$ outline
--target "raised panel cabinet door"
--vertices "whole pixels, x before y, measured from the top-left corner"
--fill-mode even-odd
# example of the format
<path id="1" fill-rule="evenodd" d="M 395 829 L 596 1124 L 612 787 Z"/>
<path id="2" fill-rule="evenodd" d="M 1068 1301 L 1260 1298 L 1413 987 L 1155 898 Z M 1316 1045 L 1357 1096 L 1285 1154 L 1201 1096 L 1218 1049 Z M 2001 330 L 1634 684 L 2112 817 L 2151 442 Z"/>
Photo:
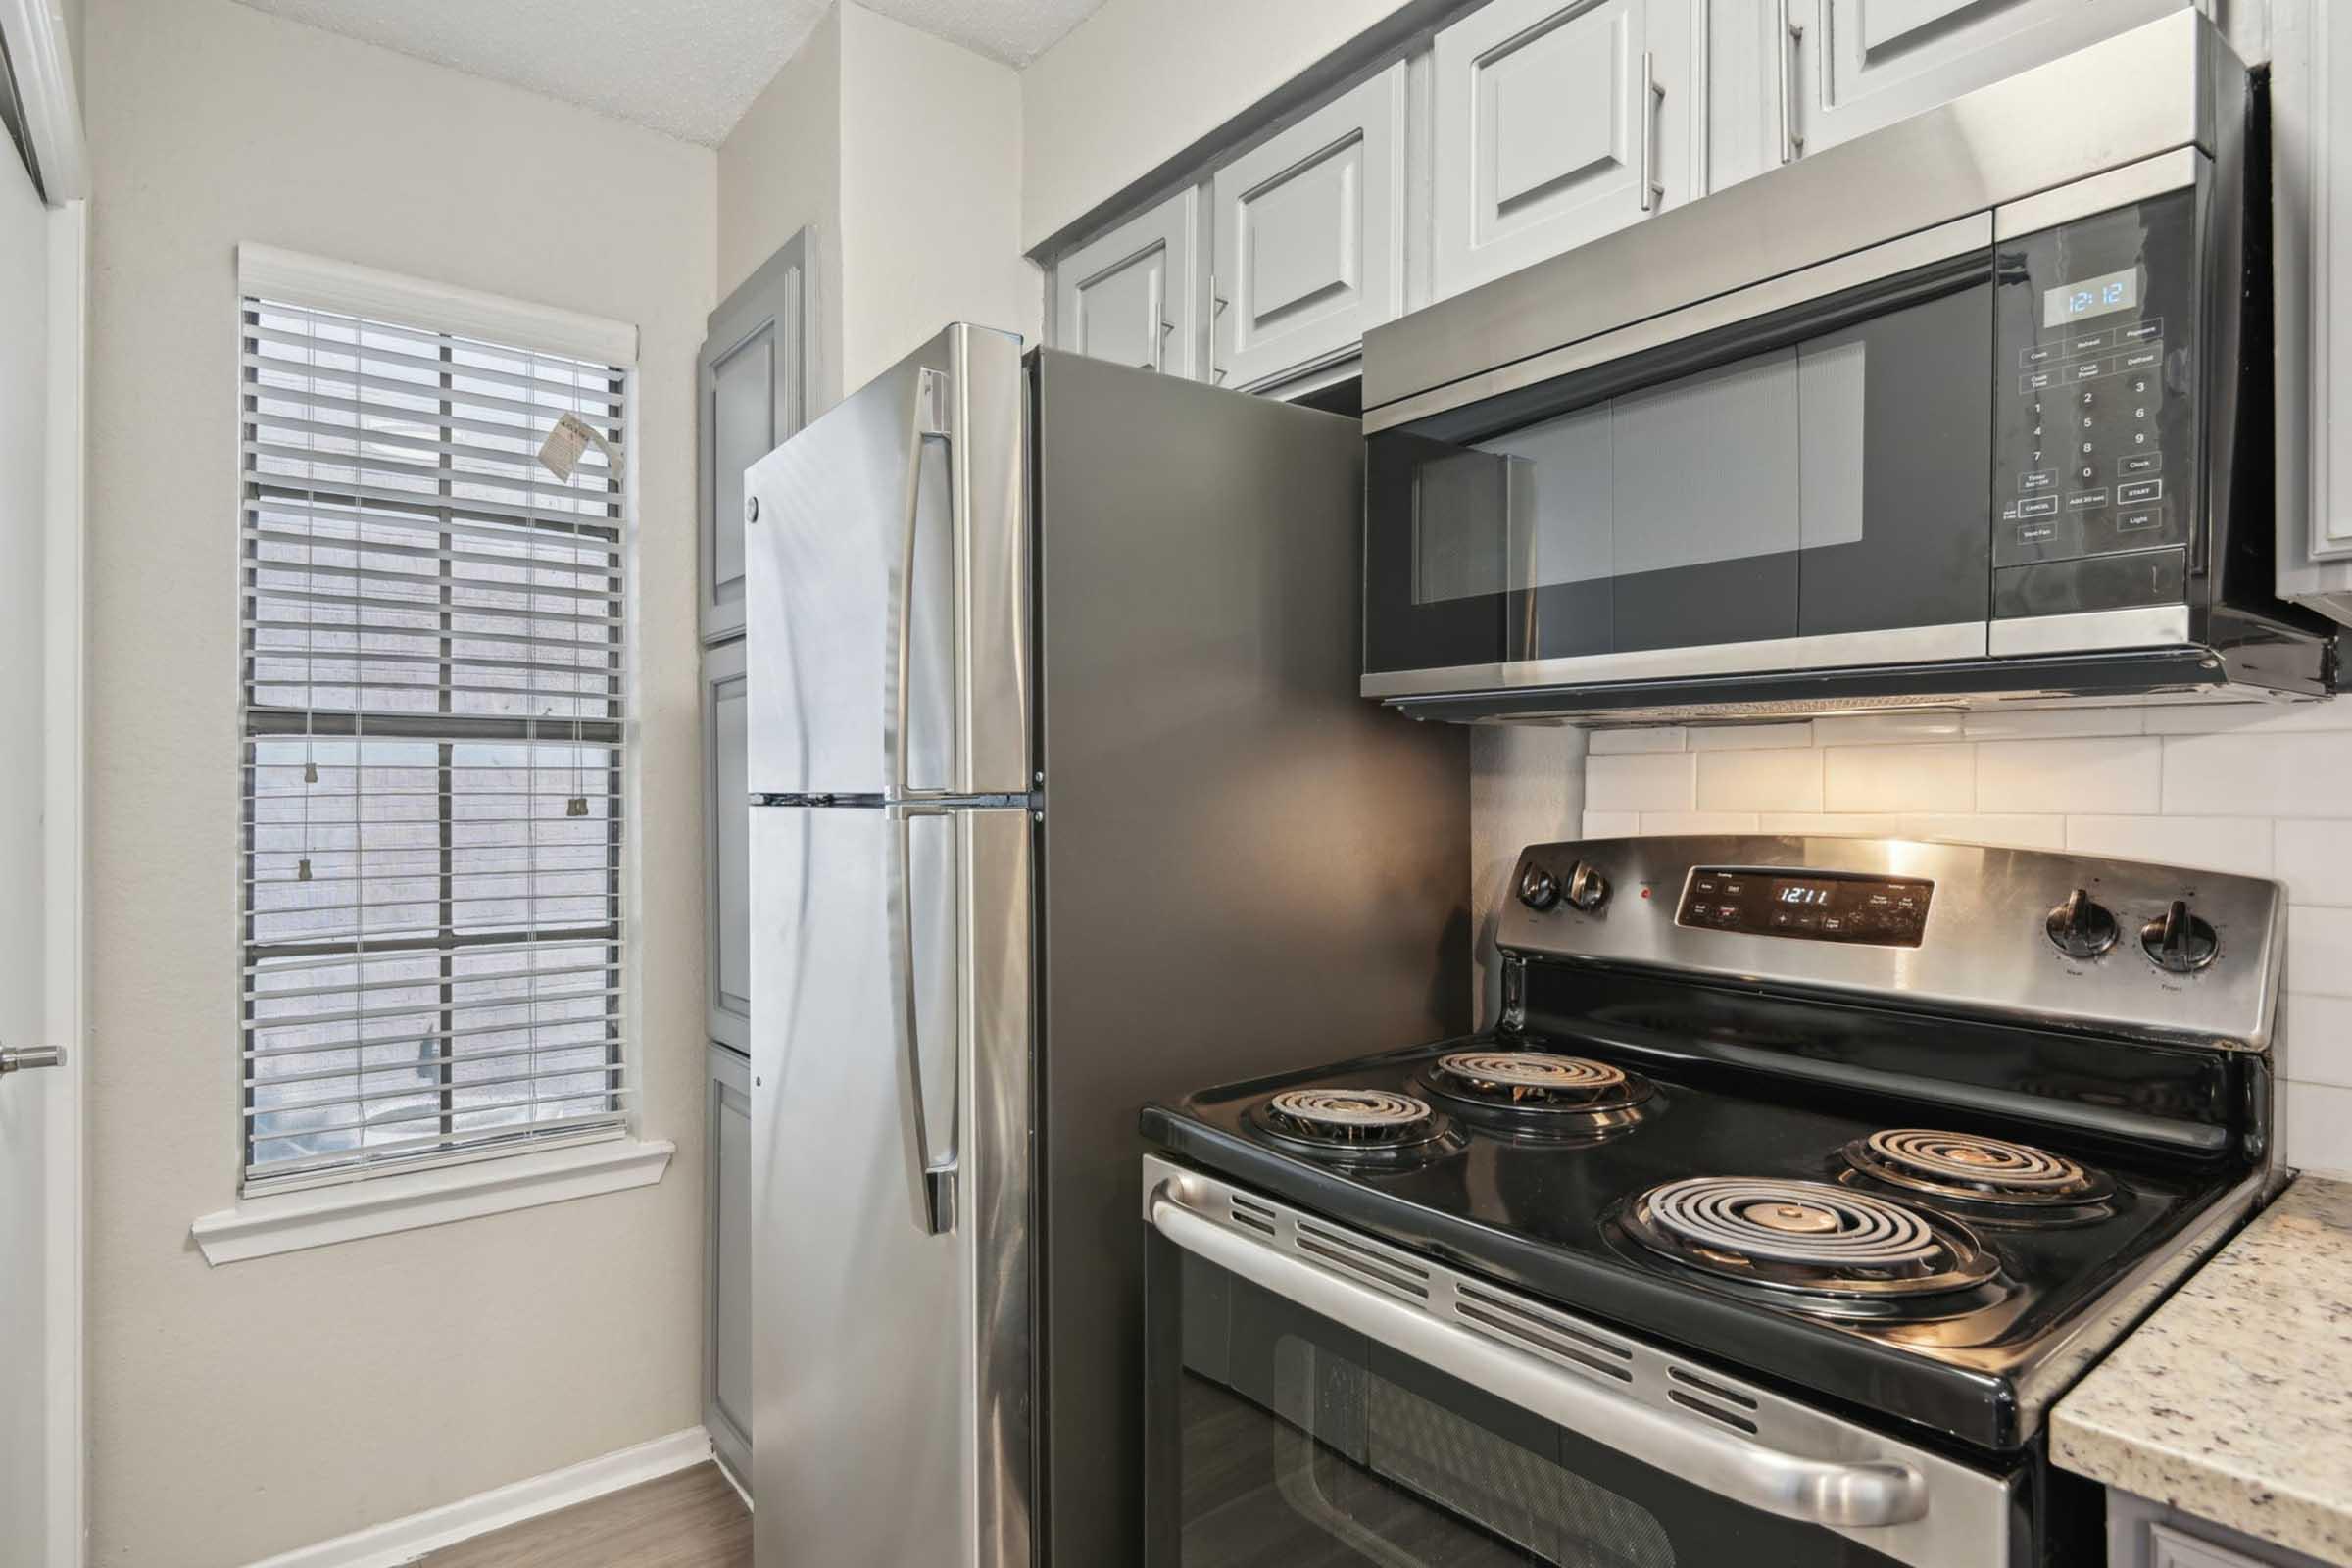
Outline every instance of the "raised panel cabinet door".
<path id="1" fill-rule="evenodd" d="M 1783 55 L 1769 66 L 1792 73 L 1792 122 L 1784 157 L 1824 149 L 2175 11 L 2192 8 L 2189 0 L 1758 0 L 1787 8 L 1790 29 Z"/>
<path id="2" fill-rule="evenodd" d="M 1065 255 L 1055 266 L 1055 346 L 1095 358 L 1195 379 L 1200 378 L 1200 235 L 1198 193 L 1189 188 Z"/>
<path id="3" fill-rule="evenodd" d="M 1328 362 L 1359 346 L 1365 330 L 1400 314 L 1403 298 L 1406 66 L 1401 61 L 1246 152 L 1214 175 L 1211 225 L 1217 262 L 1211 277 L 1211 380 L 1245 390 Z"/>
<path id="4" fill-rule="evenodd" d="M 804 306 L 806 284 L 805 233 L 794 237 L 711 313 L 698 363 L 698 514 L 700 542 L 701 632 L 707 643 L 741 634 L 744 629 L 744 470 L 799 429 L 805 413 Z"/>
<path id="5" fill-rule="evenodd" d="M 1433 50 L 1435 139 L 1435 293 L 1443 298 L 1568 250 L 1690 197 L 1694 128 L 1704 123 L 1694 85 L 1693 5 L 1688 0 L 1495 0 L 1437 34 Z"/>
<path id="6" fill-rule="evenodd" d="M 751 1170 L 752 1116 L 747 1061 L 722 1046 L 709 1048 L 708 1143 L 709 1214 L 705 1393 L 706 1424 L 720 1461 L 744 1484 L 750 1477 L 752 1387 L 751 1347 Z"/>
<path id="7" fill-rule="evenodd" d="M 750 1002 L 748 715 L 746 643 L 741 639 L 707 650 L 704 661 L 706 930 L 708 1030 L 711 1038 L 740 1052 L 749 1053 Z"/>

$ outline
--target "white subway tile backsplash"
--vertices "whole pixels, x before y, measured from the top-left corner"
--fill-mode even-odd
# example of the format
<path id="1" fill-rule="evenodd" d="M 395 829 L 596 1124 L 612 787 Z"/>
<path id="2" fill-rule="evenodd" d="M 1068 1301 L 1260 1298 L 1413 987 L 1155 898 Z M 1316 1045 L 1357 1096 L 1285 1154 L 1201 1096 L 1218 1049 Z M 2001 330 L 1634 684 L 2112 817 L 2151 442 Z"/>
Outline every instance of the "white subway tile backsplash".
<path id="1" fill-rule="evenodd" d="M 2213 703 L 2145 709 L 2145 729 L 2152 734 L 2323 732 L 2352 729 L 2352 702 L 2327 700 L 2291 703 Z"/>
<path id="2" fill-rule="evenodd" d="M 2300 1169 L 2342 1177 L 2352 1175 L 2352 1088 L 2306 1082 L 2289 1082 L 2281 1086 L 2286 1131 L 2284 1157 Z"/>
<path id="3" fill-rule="evenodd" d="M 2024 710 L 2007 708 L 1968 713 L 1962 731 L 1970 739 L 2012 739 L 2074 736 L 2124 736 L 2143 733 L 2143 710 L 2134 708 Z"/>
<path id="4" fill-rule="evenodd" d="M 1640 813 L 1632 811 L 1587 811 L 1583 813 L 1582 836 L 1587 838 L 1629 837 L 1638 835 L 1641 831 Z"/>
<path id="5" fill-rule="evenodd" d="M 1976 747 L 1964 744 L 1916 744 L 1870 747 L 1831 747 L 1824 750 L 1824 809 L 1834 812 L 1936 811 L 1970 811 L 1976 808 Z"/>
<path id="6" fill-rule="evenodd" d="M 1809 748 L 1790 750 L 1706 752 L 1696 757 L 1696 804 L 1701 809 L 1817 811 L 1823 809 L 1823 753 Z"/>
<path id="7" fill-rule="evenodd" d="M 1899 817 L 1901 835 L 1914 838 L 1950 840 L 2001 847 L 2056 850 L 2064 847 L 2065 818 L 2054 814 L 2009 813 L 1917 813 Z"/>
<path id="8" fill-rule="evenodd" d="M 1694 757 L 1678 752 L 1671 754 L 1594 755 L 1588 760 L 1586 806 L 1588 809 L 1660 811 L 1692 809 L 1694 806 Z"/>
<path id="9" fill-rule="evenodd" d="M 2064 811 L 2071 808 L 2117 813 L 2153 812 L 2159 809 L 2162 743 L 2142 737 L 1994 741 L 1978 748 L 1976 806 L 1985 811 Z"/>
<path id="10" fill-rule="evenodd" d="M 2352 909 L 2294 906 L 2289 909 L 2287 955 L 2289 990 L 2297 994 L 2352 998 Z"/>
<path id="11" fill-rule="evenodd" d="M 1892 813 L 1761 812 L 1759 816 L 1759 831 L 1772 834 L 1824 835 L 1901 836 L 1905 831 L 1902 817 Z"/>
<path id="12" fill-rule="evenodd" d="M 1687 744 L 1690 751 L 1754 750 L 1811 747 L 1814 743 L 1813 726 L 1807 722 L 1715 726 L 1690 729 L 1687 734 Z"/>
<path id="13" fill-rule="evenodd" d="M 2166 736 L 2163 741 L 2163 810 L 2187 814 L 2242 814 L 2332 818 L 2352 817 L 2352 731 L 2306 733 L 2258 732 Z"/>
<path id="14" fill-rule="evenodd" d="M 1686 749 L 1686 731 L 1681 727 L 1654 726 L 1597 730 L 1591 733 L 1590 750 L 1592 756 L 1627 755 L 1682 751 Z"/>
<path id="15" fill-rule="evenodd" d="M 2288 818 L 2276 822 L 2275 875 L 2288 886 L 2291 903 L 2320 906 L 2352 906 L 2352 820 L 2316 820 Z"/>
<path id="16" fill-rule="evenodd" d="M 2280 1066 L 2281 1073 L 2296 1080 L 2352 1087 L 2352 999 L 2314 995 L 2297 989 L 2291 969 L 2288 976 L 2289 991 L 2283 1020 L 2285 1051 Z"/>
<path id="17" fill-rule="evenodd" d="M 2256 876 L 2271 875 L 2273 860 L 2273 836 L 2271 819 L 2258 817 L 2184 817 L 2154 815 L 2079 815 L 2068 817 L 2064 848 L 2080 853 L 2115 858 L 2153 861 Z"/>
<path id="18" fill-rule="evenodd" d="M 1957 710 L 1827 715 L 1811 721 L 1816 745 L 1835 746 L 1918 743 L 1961 738 L 1965 716 Z"/>
<path id="19" fill-rule="evenodd" d="M 1687 811 L 1642 812 L 1642 831 L 1644 835 L 1750 833 L 1758 831 L 1758 815 L 1752 811 Z"/>

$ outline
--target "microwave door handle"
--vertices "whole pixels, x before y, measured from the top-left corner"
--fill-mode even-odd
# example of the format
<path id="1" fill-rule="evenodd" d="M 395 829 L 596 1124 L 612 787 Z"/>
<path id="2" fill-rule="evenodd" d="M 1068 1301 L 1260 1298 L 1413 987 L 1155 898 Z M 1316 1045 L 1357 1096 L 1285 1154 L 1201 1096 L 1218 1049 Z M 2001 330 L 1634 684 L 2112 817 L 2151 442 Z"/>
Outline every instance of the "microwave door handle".
<path id="1" fill-rule="evenodd" d="M 952 798 L 954 789 L 916 789 L 909 785 L 911 645 L 923 461 L 928 446 L 936 441 L 948 451 L 952 524 L 960 532 L 962 502 L 954 474 L 954 443 L 950 425 L 954 382 L 945 372 L 920 367 L 914 379 L 904 488 L 904 521 L 891 685 L 892 708 L 884 738 L 889 799 L 897 801 Z"/>
<path id="2" fill-rule="evenodd" d="M 1851 1529 L 1896 1526 L 1926 1517 L 1930 1499 L 1927 1480 L 1916 1467 L 1893 1460 L 1821 1460 L 1777 1449 L 1700 1418 L 1653 1406 L 1433 1315 L 1431 1311 L 1290 1253 L 1185 1205 L 1168 1181 L 1151 1194 L 1147 1213 L 1152 1226 L 1176 1246 L 1279 1296 L 1494 1396 L 1722 1496 L 1781 1517 L 1829 1528 Z"/>
<path id="3" fill-rule="evenodd" d="M 907 1171 L 916 1228 L 928 1236 L 952 1233 L 956 1223 L 956 1187 L 959 1157 L 959 1131 L 954 1109 L 950 1112 L 951 1148 L 944 1157 L 934 1161 L 930 1149 L 918 1006 L 919 989 L 914 938 L 913 879 L 911 865 L 911 820 L 918 816 L 950 817 L 950 811 L 939 807 L 893 805 L 886 809 L 892 823 L 886 835 L 891 981 L 890 1010 L 893 1020 Z"/>

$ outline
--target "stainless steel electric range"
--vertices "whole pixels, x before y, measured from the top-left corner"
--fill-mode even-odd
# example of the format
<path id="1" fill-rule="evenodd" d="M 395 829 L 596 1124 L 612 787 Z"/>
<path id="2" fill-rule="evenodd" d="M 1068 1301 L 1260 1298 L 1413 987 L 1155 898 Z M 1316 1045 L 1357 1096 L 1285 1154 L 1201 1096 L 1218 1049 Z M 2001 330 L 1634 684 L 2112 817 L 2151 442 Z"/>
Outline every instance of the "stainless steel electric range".
<path id="1" fill-rule="evenodd" d="M 1555 843 L 1525 851 L 1502 925 L 1504 1014 L 1490 1033 L 1205 1091 L 1146 1110 L 1148 1546 L 1152 1568 L 1480 1565 L 2001 1568 L 2099 1561 L 2099 1494 L 2047 1464 L 2044 1419 L 2053 1401 L 2274 1188 L 2273 1083 L 2286 909 L 2273 882 L 2056 854 L 1863 838 L 1687 837 Z"/>

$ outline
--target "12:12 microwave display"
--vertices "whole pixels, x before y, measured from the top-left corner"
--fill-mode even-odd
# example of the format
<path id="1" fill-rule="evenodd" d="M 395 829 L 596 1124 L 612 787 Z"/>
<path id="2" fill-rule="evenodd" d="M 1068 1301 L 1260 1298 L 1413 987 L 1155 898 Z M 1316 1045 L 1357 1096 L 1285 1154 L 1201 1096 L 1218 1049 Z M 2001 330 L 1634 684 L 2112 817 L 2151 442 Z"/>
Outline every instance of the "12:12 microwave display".
<path id="1" fill-rule="evenodd" d="M 2093 317 L 2136 309 L 2139 303 L 2138 268 L 2134 267 L 2068 283 L 2042 292 L 2042 325 L 2046 329 Z"/>

